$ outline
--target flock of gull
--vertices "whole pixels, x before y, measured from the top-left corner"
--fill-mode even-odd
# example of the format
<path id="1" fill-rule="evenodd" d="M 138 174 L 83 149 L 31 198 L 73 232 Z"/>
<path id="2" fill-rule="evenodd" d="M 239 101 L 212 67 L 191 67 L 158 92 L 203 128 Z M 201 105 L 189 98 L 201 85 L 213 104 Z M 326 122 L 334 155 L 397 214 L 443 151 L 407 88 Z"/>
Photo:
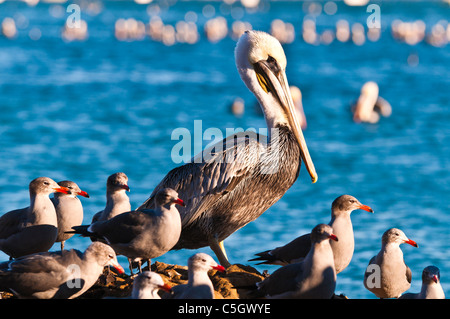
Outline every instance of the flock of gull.
<path id="1" fill-rule="evenodd" d="M 212 299 L 215 291 L 207 272 L 212 269 L 224 272 L 230 265 L 223 241 L 236 231 L 257 218 L 280 199 L 298 178 L 302 161 L 314 184 L 318 177 L 304 137 L 285 71 L 287 62 L 282 46 L 276 38 L 262 31 L 245 31 L 238 41 L 235 50 L 236 67 L 243 81 L 259 102 L 270 132 L 268 143 L 263 137 L 238 133 L 228 137 L 206 150 L 208 156 L 197 155 L 201 159 L 172 169 L 157 185 L 147 200 L 134 210 L 130 207 L 128 179 L 124 173 L 115 173 L 108 178 L 106 185 L 106 204 L 103 210 L 94 215 L 89 225 L 83 225 L 83 209 L 78 196 L 90 197 L 73 181 L 56 182 L 48 177 L 38 177 L 29 183 L 30 202 L 28 207 L 11 211 L 0 216 L 0 249 L 11 258 L 0 264 L 0 291 L 8 291 L 20 298 L 76 298 L 92 287 L 106 266 L 112 266 L 120 274 L 125 272 L 115 257 L 122 254 L 128 258 L 131 275 L 135 277 L 131 298 Z M 364 205 L 351 195 L 341 195 L 331 204 L 331 219 L 328 224 L 318 223 L 310 233 L 295 239 L 284 246 L 257 253 L 253 261 L 282 266 L 252 287 L 245 287 L 253 298 L 333 298 L 338 274 L 350 264 L 354 249 L 354 239 L 350 213 L 356 209 L 373 212 L 371 207 Z M 364 276 L 364 286 L 378 298 L 444 298 L 438 267 L 431 266 L 424 269 L 422 290 L 418 294 L 406 293 L 411 283 L 411 271 L 404 262 L 400 244 L 406 243 L 418 247 L 400 229 L 392 228 L 383 233 L 381 251 L 370 260 Z M 158 274 L 150 271 L 151 260 L 161 256 L 171 250 L 196 249 L 210 246 L 219 262 L 203 252 L 194 254 L 188 259 L 188 284 L 169 287 Z M 84 252 L 63 249 L 65 244 L 75 233 L 90 238 L 92 242 Z M 61 251 L 49 251 L 55 242 L 61 242 Z M 142 266 L 147 261 L 149 271 L 143 271 Z M 132 274 L 136 267 L 139 273 Z"/>

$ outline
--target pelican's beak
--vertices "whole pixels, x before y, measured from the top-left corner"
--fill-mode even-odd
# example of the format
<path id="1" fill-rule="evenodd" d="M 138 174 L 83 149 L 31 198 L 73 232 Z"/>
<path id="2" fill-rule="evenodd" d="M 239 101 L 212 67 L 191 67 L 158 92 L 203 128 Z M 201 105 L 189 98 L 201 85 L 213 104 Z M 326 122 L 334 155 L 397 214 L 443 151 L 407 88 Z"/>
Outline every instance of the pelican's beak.
<path id="1" fill-rule="evenodd" d="M 279 101 L 287 117 L 294 134 L 300 147 L 301 156 L 304 163 L 313 183 L 317 181 L 318 177 L 307 147 L 306 143 L 292 98 L 286 76 L 285 71 L 281 69 L 276 61 L 271 64 L 265 60 L 261 60 L 253 65 L 259 82 L 261 86 L 268 94 L 269 90 Z"/>
<path id="2" fill-rule="evenodd" d="M 436 283 L 438 283 L 439 279 L 437 275 L 434 275 L 432 278 L 432 280 Z"/>

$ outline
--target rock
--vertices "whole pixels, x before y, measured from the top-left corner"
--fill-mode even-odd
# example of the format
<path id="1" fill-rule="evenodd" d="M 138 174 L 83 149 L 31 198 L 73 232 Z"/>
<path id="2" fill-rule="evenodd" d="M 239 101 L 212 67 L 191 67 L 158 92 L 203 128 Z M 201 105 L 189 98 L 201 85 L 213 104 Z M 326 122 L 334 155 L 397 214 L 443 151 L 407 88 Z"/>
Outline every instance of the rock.
<path id="1" fill-rule="evenodd" d="M 263 274 L 260 273 L 253 267 L 240 264 L 230 265 L 225 274 L 212 269 L 209 274 L 215 290 L 215 299 L 247 299 L 246 289 L 237 287 L 251 286 L 265 278 Z M 110 268 L 106 267 L 96 283 L 85 293 L 77 298 L 82 299 L 122 298 L 130 297 L 132 289 L 133 281 L 135 276 L 131 276 L 124 274 L 120 275 L 116 273 Z M 164 281 L 172 287 L 181 284 L 186 284 L 188 281 L 188 275 L 187 266 L 172 265 L 156 261 L 151 266 L 151 270 L 160 274 Z M 15 298 L 11 293 L 3 292 L 0 296 L 5 299 L 11 298 Z M 148 270 L 147 266 L 142 270 Z"/>

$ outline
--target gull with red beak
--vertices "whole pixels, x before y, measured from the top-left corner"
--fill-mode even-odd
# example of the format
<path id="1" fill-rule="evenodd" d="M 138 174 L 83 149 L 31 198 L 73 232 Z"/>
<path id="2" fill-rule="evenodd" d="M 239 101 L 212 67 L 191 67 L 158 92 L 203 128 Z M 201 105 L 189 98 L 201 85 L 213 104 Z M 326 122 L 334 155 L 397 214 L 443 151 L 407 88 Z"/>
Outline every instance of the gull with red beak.
<path id="1" fill-rule="evenodd" d="M 280 199 L 298 178 L 302 160 L 314 184 L 318 179 L 298 118 L 289 88 L 286 73 L 287 60 L 283 48 L 279 41 L 269 34 L 259 31 L 246 31 L 238 41 L 235 51 L 236 66 L 242 80 L 258 100 L 266 120 L 268 136 L 261 135 L 251 131 L 233 134 L 196 155 L 191 162 L 170 171 L 157 186 L 149 197 L 138 209 L 155 208 L 155 196 L 160 189 L 168 187 L 173 188 L 186 202 L 186 208 L 180 208 L 183 227 L 180 239 L 173 249 L 197 249 L 208 245 L 213 251 L 221 264 L 227 268 L 230 264 L 222 242 L 236 231 L 256 219 Z"/>
<path id="2" fill-rule="evenodd" d="M 441 285 L 440 280 L 440 271 L 438 267 L 431 265 L 423 269 L 422 276 L 422 285 L 420 293 L 406 293 L 400 296 L 399 299 L 445 299 L 445 294 Z"/>
<path id="3" fill-rule="evenodd" d="M 133 273 L 132 266 L 133 261 L 138 262 L 139 272 L 142 272 L 141 265 L 143 261 L 147 261 L 150 269 L 151 259 L 161 256 L 170 250 L 178 241 L 181 231 L 181 222 L 180 215 L 175 205 L 176 204 L 183 206 L 184 202 L 178 196 L 177 192 L 170 188 L 166 188 L 159 191 L 156 197 L 157 205 L 155 209 L 144 209 L 122 213 L 108 220 L 94 222 L 90 225 L 74 226 L 70 233 L 77 233 L 83 236 L 99 238 L 112 246 L 116 254 L 126 256 L 129 260 L 131 273 Z"/>
<path id="4" fill-rule="evenodd" d="M 21 257 L 8 263 L 7 268 L 0 270 L 0 290 L 5 291 L 9 290 L 19 298 L 48 299 L 72 299 L 81 295 L 94 285 L 97 280 L 102 273 L 105 266 L 112 266 L 120 273 L 124 272 L 122 267 L 118 263 L 114 250 L 109 246 L 100 242 L 95 242 L 90 245 L 84 253 L 73 249 L 64 251 L 37 253 Z"/>
<path id="5" fill-rule="evenodd" d="M 38 177 L 29 183 L 30 204 L 28 207 L 11 211 L 4 214 L 0 217 L 0 249 L 12 258 L 16 258 L 22 256 L 35 253 L 48 251 L 55 242 L 57 235 L 57 218 L 55 209 L 49 197 L 51 193 L 59 192 L 67 194 L 70 191 L 65 187 L 60 186 L 53 179 L 46 177 Z"/>
<path id="6" fill-rule="evenodd" d="M 126 192 L 130 191 L 128 184 L 128 178 L 126 174 L 122 172 L 118 172 L 113 174 L 108 177 L 106 184 L 106 205 L 104 209 L 98 212 L 94 215 L 92 219 L 92 223 L 97 221 L 106 220 L 110 219 L 122 213 L 127 212 L 131 210 L 131 206 L 129 198 Z"/>
<path id="7" fill-rule="evenodd" d="M 329 224 L 333 229 L 334 234 L 339 238 L 339 241 L 331 241 L 331 246 L 333 250 L 336 272 L 339 273 L 345 269 L 349 264 L 353 256 L 355 243 L 352 222 L 350 216 L 352 211 L 359 209 L 373 213 L 372 208 L 366 205 L 361 204 L 356 198 L 350 195 L 342 195 L 335 199 L 331 206 L 331 220 Z M 258 264 L 272 264 L 285 265 L 301 261 L 309 252 L 311 245 L 311 234 L 305 234 L 295 239 L 283 246 L 255 254 L 259 257 L 249 260 L 251 261 L 262 261 Z"/>
<path id="8" fill-rule="evenodd" d="M 161 290 L 167 293 L 171 293 L 172 289 L 169 285 L 164 282 L 160 275 L 154 272 L 149 271 L 145 271 L 136 276 L 133 282 L 133 287 L 131 295 L 131 299 L 161 299 L 161 298 L 158 292 Z"/>
<path id="9" fill-rule="evenodd" d="M 382 235 L 382 246 L 380 252 L 371 259 L 364 275 L 364 286 L 379 298 L 398 298 L 404 292 L 410 288 L 412 276 L 411 270 L 406 264 L 403 258 L 403 253 L 400 248 L 400 244 L 406 243 L 418 248 L 417 243 L 407 237 L 402 230 L 395 228 L 390 228 Z"/>
<path id="10" fill-rule="evenodd" d="M 77 196 L 81 196 L 89 198 L 89 194 L 86 192 L 81 190 L 75 182 L 66 180 L 58 182 L 59 185 L 68 189 L 67 193 L 56 192 L 51 200 L 55 207 L 58 224 L 58 234 L 55 242 L 61 242 L 61 250 L 64 250 L 65 241 L 74 235 L 65 232 L 71 230 L 73 226 L 76 226 L 81 224 L 83 220 L 83 208 L 81 202 Z"/>
<path id="11" fill-rule="evenodd" d="M 213 269 L 221 272 L 225 272 L 225 268 L 222 266 L 217 264 L 212 257 L 204 253 L 198 253 L 188 258 L 188 283 L 175 286 L 172 288 L 173 294 L 167 298 L 178 299 L 214 299 L 214 287 L 209 277 L 208 272 Z"/>
<path id="12" fill-rule="evenodd" d="M 275 271 L 268 277 L 262 281 L 257 283 L 255 289 L 250 294 L 251 297 L 262 297 L 278 299 L 331 299 L 334 294 L 336 283 L 336 274 L 334 262 L 333 253 L 330 242 L 341 240 L 334 234 L 331 226 L 324 224 L 320 224 L 312 229 L 310 237 L 312 245 L 306 257 L 300 262 L 287 265 L 280 268 Z"/>

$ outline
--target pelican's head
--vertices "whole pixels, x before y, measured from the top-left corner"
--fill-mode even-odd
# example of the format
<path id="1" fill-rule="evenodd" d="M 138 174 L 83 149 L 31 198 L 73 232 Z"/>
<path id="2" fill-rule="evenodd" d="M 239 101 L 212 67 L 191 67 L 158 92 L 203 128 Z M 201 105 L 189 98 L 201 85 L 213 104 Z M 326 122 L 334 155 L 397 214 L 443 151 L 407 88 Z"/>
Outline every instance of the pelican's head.
<path id="1" fill-rule="evenodd" d="M 311 178 L 313 183 L 317 181 L 317 175 L 306 144 L 292 98 L 285 72 L 287 61 L 282 47 L 279 41 L 267 33 L 259 31 L 246 31 L 241 37 L 238 42 L 235 51 L 235 58 L 238 71 L 242 79 L 249 89 L 254 93 L 260 104 L 270 129 L 278 124 L 284 124 L 291 128 L 295 136 L 300 147 L 302 159 Z"/>

